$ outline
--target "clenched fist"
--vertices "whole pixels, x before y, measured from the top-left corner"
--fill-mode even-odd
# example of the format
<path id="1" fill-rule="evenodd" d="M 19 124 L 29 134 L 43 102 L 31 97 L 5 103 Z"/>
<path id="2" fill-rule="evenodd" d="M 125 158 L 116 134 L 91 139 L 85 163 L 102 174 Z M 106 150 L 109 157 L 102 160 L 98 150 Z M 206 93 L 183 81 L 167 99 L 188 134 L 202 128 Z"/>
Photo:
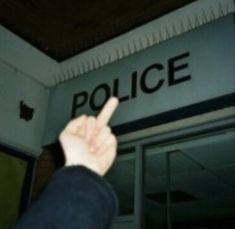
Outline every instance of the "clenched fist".
<path id="1" fill-rule="evenodd" d="M 112 133 L 110 127 L 107 125 L 111 117 L 118 105 L 118 100 L 114 97 L 109 99 L 100 113 L 97 117 L 83 115 L 69 122 L 65 128 L 61 133 L 59 139 L 63 149 L 65 157 L 65 166 L 80 165 L 86 166 L 88 168 L 101 175 L 104 175 L 111 166 L 115 158 L 117 150 L 117 142 L 116 138 Z"/>

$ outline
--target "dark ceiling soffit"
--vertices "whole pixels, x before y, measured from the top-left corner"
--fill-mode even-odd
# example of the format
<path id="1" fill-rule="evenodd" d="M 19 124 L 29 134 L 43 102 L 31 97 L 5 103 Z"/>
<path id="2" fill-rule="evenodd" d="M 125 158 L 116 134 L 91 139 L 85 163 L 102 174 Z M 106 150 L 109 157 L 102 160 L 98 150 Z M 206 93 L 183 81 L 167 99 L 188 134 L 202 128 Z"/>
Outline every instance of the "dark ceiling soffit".
<path id="1" fill-rule="evenodd" d="M 62 55 L 56 53 L 56 51 L 51 50 L 50 47 L 46 48 L 39 42 L 34 40 L 29 36 L 24 33 L 18 29 L 13 26 L 15 25 L 11 25 L 6 21 L 0 20 L 0 24 L 8 30 L 15 34 L 28 43 L 29 43 L 35 48 L 58 62 L 62 62 L 83 52 L 93 48 L 106 42 L 116 37 L 126 33 L 154 20 L 163 16 L 173 11 L 183 7 L 186 5 L 198 0 L 186 0 L 181 2 L 180 6 L 177 5 L 167 10 L 166 9 L 160 12 L 159 12 L 154 16 L 150 18 L 143 20 L 140 22 L 133 24 L 130 26 L 124 29 L 122 29 L 118 31 L 114 34 L 109 35 L 98 41 L 97 42 L 88 44 L 86 47 L 78 48 L 72 52 L 71 51 L 69 47 L 68 48 L 69 51 L 65 51 Z"/>

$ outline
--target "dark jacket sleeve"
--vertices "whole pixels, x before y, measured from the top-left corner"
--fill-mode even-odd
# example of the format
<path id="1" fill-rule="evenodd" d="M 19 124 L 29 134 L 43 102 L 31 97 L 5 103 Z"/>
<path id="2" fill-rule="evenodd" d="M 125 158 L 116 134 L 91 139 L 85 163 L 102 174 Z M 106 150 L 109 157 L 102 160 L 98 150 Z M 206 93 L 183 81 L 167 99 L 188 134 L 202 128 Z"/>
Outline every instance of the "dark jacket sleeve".
<path id="1" fill-rule="evenodd" d="M 82 166 L 74 166 L 72 167 L 66 167 L 59 170 L 53 175 L 51 180 L 45 190 L 40 197 L 17 223 L 14 229 L 94 229 L 105 229 L 109 228 L 113 219 L 117 213 L 117 201 L 115 193 L 109 184 L 104 178 Z"/>

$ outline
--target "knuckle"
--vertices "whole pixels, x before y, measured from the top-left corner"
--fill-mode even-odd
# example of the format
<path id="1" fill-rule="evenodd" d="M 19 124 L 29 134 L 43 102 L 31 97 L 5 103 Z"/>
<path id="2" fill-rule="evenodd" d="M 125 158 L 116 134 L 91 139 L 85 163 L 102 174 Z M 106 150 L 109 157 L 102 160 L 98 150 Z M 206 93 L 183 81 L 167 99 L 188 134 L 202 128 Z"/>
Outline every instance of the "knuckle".
<path id="1" fill-rule="evenodd" d="M 88 116 L 88 121 L 93 122 L 95 122 L 95 117 L 93 116 Z"/>
<path id="2" fill-rule="evenodd" d="M 64 131 L 62 131 L 59 135 L 59 139 L 60 141 L 63 140 L 64 136 Z"/>
<path id="3" fill-rule="evenodd" d="M 88 116 L 86 115 L 82 115 L 79 117 L 79 119 L 83 119 L 87 120 L 88 118 Z"/>
<path id="4" fill-rule="evenodd" d="M 111 128 L 108 126 L 105 127 L 105 132 L 110 133 L 111 133 Z"/>
<path id="5" fill-rule="evenodd" d="M 68 125 L 74 125 L 78 120 L 82 120 L 82 119 L 86 120 L 88 118 L 87 115 L 82 115 L 69 121 Z"/>
<path id="6" fill-rule="evenodd" d="M 112 134 L 110 137 L 110 139 L 112 143 L 113 144 L 117 145 L 117 138 Z"/>

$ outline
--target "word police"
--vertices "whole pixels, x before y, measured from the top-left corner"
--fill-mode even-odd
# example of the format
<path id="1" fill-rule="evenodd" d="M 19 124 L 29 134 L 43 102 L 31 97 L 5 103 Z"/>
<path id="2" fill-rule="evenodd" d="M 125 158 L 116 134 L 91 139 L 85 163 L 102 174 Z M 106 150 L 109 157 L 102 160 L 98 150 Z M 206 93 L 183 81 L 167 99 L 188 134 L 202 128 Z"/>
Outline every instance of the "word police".
<path id="1" fill-rule="evenodd" d="M 182 83 L 191 79 L 191 75 L 187 74 L 183 74 L 188 69 L 189 65 L 187 61 L 191 53 L 187 52 L 168 59 L 166 68 L 162 63 L 154 63 L 146 67 L 140 74 L 136 71 L 131 73 L 130 85 L 130 89 L 128 93 L 124 95 L 121 95 L 120 90 L 119 78 L 114 79 L 111 85 L 106 83 L 102 83 L 95 87 L 91 92 L 85 91 L 79 92 L 73 95 L 72 113 L 71 115 L 73 119 L 79 111 L 80 108 L 87 105 L 94 111 L 100 110 L 109 97 L 113 95 L 114 96 L 118 97 L 120 102 L 122 102 L 136 98 L 139 94 L 139 90 L 146 94 L 150 94 L 156 92 L 165 84 L 170 87 Z M 166 70 L 166 79 L 159 76 L 158 72 Z M 102 101 L 97 102 L 97 98 L 102 93 Z M 154 75 L 154 80 L 152 79 Z"/>

